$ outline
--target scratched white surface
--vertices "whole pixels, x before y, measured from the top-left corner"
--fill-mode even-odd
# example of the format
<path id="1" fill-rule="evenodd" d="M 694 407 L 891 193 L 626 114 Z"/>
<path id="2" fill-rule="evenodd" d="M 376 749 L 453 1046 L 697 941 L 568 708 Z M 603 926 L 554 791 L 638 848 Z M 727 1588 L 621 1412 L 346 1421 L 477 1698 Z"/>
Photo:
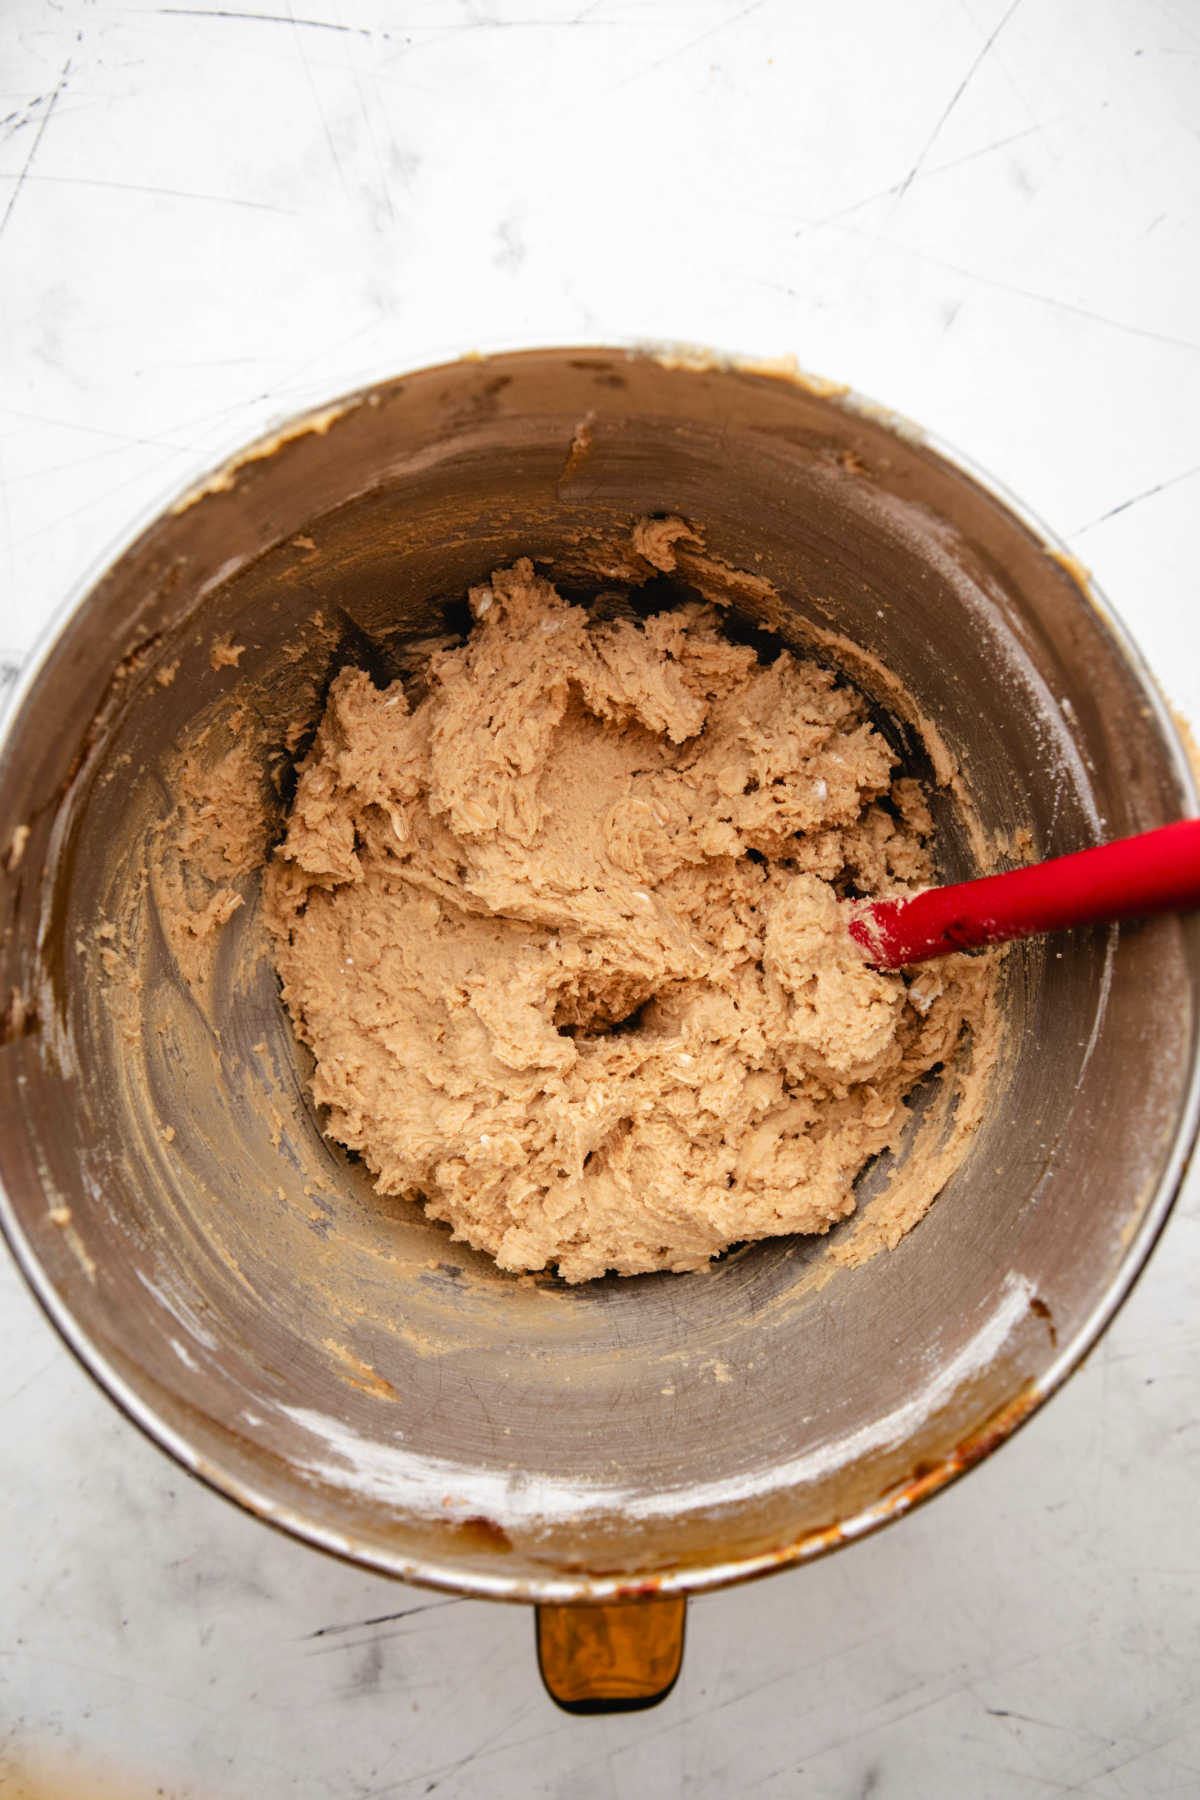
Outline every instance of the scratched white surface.
<path id="1" fill-rule="evenodd" d="M 295 0 L 226 8 L 3 0 L 0 30 L 0 648 L 25 649 L 76 579 L 188 472 L 307 398 L 416 358 L 485 343 L 667 336 L 799 358 L 918 418 L 972 455 L 1064 533 L 1130 622 L 1173 700 L 1200 718 L 1195 529 L 1200 512 L 1200 11 L 1192 0 L 920 0 L 819 4 L 814 0 Z M 910 1521 L 815 1567 L 693 1603 L 684 1676 L 662 1708 L 639 1717 L 569 1720 L 540 1692 L 527 1611 L 436 1597 L 340 1566 L 273 1534 L 185 1478 L 115 1413 L 61 1349 L 5 1259 L 0 1275 L 0 1796 L 22 1795 L 48 1769 L 60 1794 L 204 1800 L 366 1800 L 366 1796 L 867 1797 L 1095 1795 L 1114 1800 L 1200 1793 L 1200 1188 L 1192 1183 L 1139 1290 L 1084 1372 L 997 1458 Z"/>

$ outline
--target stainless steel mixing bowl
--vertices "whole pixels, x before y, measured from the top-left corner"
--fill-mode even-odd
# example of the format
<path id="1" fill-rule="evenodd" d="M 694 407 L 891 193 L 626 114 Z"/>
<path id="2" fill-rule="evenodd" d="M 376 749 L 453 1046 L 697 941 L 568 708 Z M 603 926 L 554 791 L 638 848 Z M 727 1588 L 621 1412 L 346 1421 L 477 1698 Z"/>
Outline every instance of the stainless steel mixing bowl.
<path id="1" fill-rule="evenodd" d="M 1057 854 L 1194 812 L 1197 795 L 1174 727 L 1128 640 L 1044 536 L 967 472 L 878 411 L 785 374 L 595 349 L 522 352 L 428 369 L 362 392 L 257 444 L 158 518 L 75 604 L 19 686 L 0 748 L 5 1040 L 0 1057 L 4 1230 L 50 1318 L 118 1404 L 187 1467 L 267 1520 L 377 1569 L 486 1596 L 562 1603 L 691 1591 L 798 1561 L 856 1537 L 939 1488 L 1008 1435 L 1080 1360 L 1127 1292 L 1169 1210 L 1196 1129 L 1197 926 L 1173 917 L 1011 951 L 1003 978 L 1009 1045 L 974 1146 L 924 1221 L 890 1253 L 830 1275 L 826 1242 L 773 1241 L 737 1251 L 702 1275 L 612 1279 L 577 1288 L 501 1275 L 407 1205 L 374 1196 L 364 1170 L 321 1138 L 246 882 L 203 1004 L 181 978 L 139 882 L 145 847 L 172 806 L 178 745 L 239 709 L 263 730 L 279 771 L 342 660 L 388 675 L 419 660 L 422 642 L 460 621 L 465 586 L 527 551 L 572 593 L 606 585 L 605 563 L 638 514 L 678 512 L 701 524 L 711 554 L 758 577 L 733 594 L 739 614 L 835 655 L 839 633 L 899 677 L 956 757 L 990 843 L 1027 829 L 1030 855 Z M 943 874 L 967 874 L 979 856 L 943 807 Z M 887 710 L 895 699 L 878 665 L 854 655 L 852 677 Z M 143 938 L 136 952 L 101 932 L 133 906 Z M 238 665 L 212 666 L 211 645 L 225 632 L 245 648 Z M 902 719 L 888 725 L 914 768 L 927 752 Z"/>

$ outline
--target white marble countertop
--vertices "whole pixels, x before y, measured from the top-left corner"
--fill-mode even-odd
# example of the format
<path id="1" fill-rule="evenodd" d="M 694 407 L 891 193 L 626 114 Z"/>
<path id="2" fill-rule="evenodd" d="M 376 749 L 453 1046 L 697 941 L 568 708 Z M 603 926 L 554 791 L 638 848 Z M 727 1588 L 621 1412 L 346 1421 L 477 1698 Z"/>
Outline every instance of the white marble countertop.
<path id="1" fill-rule="evenodd" d="M 1199 14 L 1186 0 L 916 0 L 837 6 L 794 0 L 319 0 L 299 9 L 6 0 L 0 40 L 0 649 L 25 650 L 73 583 L 193 468 L 303 401 L 377 371 L 485 343 L 670 338 L 798 358 L 921 420 L 990 470 L 1063 533 L 1131 626 L 1176 705 L 1200 718 L 1195 532 L 1200 484 Z M 539 1688 L 528 1611 L 435 1596 L 339 1565 L 274 1534 L 185 1477 L 120 1418 L 60 1346 L 5 1257 L 0 1265 L 0 1795 L 366 1800 L 368 1796 L 777 1797 L 1149 1797 L 1200 1793 L 1200 1185 L 1193 1179 L 1136 1294 L 1087 1366 L 1004 1452 L 934 1503 L 876 1538 L 805 1570 L 693 1602 L 684 1675 L 665 1705 L 645 1715 L 576 1720 L 557 1712 Z"/>

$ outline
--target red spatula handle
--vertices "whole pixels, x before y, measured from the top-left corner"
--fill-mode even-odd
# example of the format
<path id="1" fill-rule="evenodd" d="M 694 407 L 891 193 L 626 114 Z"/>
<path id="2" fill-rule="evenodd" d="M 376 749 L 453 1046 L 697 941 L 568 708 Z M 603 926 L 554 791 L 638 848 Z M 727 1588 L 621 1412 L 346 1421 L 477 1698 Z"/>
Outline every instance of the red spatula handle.
<path id="1" fill-rule="evenodd" d="M 1193 819 L 1025 868 L 907 896 L 870 902 L 855 908 L 848 928 L 877 968 L 894 969 L 942 955 L 1084 924 L 1200 907 L 1200 819 Z"/>

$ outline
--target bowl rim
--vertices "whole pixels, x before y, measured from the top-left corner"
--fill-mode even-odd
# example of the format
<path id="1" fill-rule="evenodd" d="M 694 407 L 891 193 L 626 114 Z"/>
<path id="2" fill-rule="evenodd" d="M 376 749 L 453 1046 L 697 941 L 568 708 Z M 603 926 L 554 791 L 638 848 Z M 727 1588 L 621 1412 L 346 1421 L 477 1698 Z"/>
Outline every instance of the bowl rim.
<path id="1" fill-rule="evenodd" d="M 198 1451 L 125 1377 L 84 1330 L 50 1279 L 0 1180 L 0 1230 L 33 1296 L 67 1348 L 118 1409 L 185 1470 L 247 1512 L 305 1544 L 378 1573 L 444 1591 L 486 1599 L 557 1604 L 705 1592 L 804 1562 L 869 1534 L 937 1494 L 1007 1441 L 1066 1382 L 1109 1327 L 1146 1267 L 1188 1172 L 1200 1128 L 1200 1037 L 1192 1047 L 1189 1080 L 1165 1168 L 1142 1209 L 1109 1285 L 1047 1370 L 933 1468 L 835 1524 L 769 1550 L 661 1570 L 603 1575 L 580 1573 L 522 1577 L 444 1557 L 407 1556 L 323 1525 Z M 1182 731 L 1140 648 L 1110 602 L 1057 533 L 1001 482 L 940 436 L 844 384 L 806 373 L 792 357 L 757 357 L 667 340 L 631 339 L 604 344 L 581 344 L 570 334 L 538 342 L 501 339 L 467 353 L 444 349 L 365 373 L 353 386 L 334 396 L 314 385 L 295 412 L 264 414 L 256 436 L 245 437 L 245 421 L 220 453 L 197 456 L 185 480 L 175 479 L 100 555 L 91 558 L 45 623 L 0 700 L 0 759 L 26 698 L 32 693 L 60 637 L 104 577 L 163 516 L 224 485 L 243 463 L 269 454 L 293 436 L 324 428 L 380 387 L 421 374 L 517 354 L 573 351 L 582 356 L 649 360 L 684 370 L 752 375 L 796 385 L 903 438 L 916 441 L 1001 503 L 1070 577 L 1080 598 L 1095 613 L 1139 686 L 1193 814 L 1200 813 L 1200 788 Z"/>

